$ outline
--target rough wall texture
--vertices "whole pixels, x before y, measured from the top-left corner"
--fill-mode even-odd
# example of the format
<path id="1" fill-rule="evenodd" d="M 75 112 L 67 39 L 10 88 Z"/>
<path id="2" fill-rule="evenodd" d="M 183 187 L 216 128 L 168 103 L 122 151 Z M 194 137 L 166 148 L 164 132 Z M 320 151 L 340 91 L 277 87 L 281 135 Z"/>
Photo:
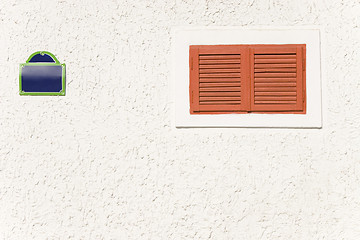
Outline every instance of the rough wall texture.
<path id="1" fill-rule="evenodd" d="M 360 90 L 360 2 L 356 0 L 331 1 L 319 0 L 288 1 L 272 0 L 200 0 L 192 1 L 168 0 L 136 1 L 118 0 L 33 0 L 1 0 L 0 8 L 0 239 L 230 239 L 360 239 L 360 106 L 359 102 Z M 173 129 L 172 124 L 172 104 L 170 70 L 171 26 L 281 26 L 318 25 L 324 27 L 321 43 L 326 51 L 322 53 L 324 72 L 322 84 L 323 92 L 324 128 L 319 130 L 285 129 Z M 29 55 L 38 50 L 49 50 L 67 65 L 67 97 L 18 97 L 18 64 L 25 61 Z"/>

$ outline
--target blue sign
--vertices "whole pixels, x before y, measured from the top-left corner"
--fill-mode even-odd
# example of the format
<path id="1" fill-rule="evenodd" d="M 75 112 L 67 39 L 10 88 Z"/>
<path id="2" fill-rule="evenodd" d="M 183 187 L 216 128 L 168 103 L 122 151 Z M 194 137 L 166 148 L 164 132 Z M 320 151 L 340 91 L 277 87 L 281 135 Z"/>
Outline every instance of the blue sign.
<path id="1" fill-rule="evenodd" d="M 54 55 L 49 52 L 40 51 L 32 54 L 24 64 L 20 64 L 19 81 L 19 91 L 20 95 L 65 95 L 65 64 L 61 64 Z"/>

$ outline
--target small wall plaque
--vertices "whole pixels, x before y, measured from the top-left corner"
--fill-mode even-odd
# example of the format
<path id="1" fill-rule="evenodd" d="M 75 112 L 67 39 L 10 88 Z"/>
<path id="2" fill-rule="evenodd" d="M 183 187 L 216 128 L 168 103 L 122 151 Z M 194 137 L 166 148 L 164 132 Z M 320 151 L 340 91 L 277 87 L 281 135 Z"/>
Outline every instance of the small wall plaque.
<path id="1" fill-rule="evenodd" d="M 20 95 L 56 95 L 65 96 L 65 64 L 61 64 L 58 60 L 52 53 L 44 51 L 39 51 L 32 54 L 24 64 L 20 64 L 19 79 L 19 91 Z"/>

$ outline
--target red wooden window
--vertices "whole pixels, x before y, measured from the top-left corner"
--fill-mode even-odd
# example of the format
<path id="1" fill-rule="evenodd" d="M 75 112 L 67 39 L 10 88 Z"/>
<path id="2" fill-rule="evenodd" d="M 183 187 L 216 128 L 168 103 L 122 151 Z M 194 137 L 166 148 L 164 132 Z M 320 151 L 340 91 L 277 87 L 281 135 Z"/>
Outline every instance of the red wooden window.
<path id="1" fill-rule="evenodd" d="M 243 113 L 255 112 L 260 113 L 306 113 L 305 63 L 305 55 L 306 53 L 305 44 L 290 44 L 286 45 L 198 45 L 190 46 L 190 114 Z"/>

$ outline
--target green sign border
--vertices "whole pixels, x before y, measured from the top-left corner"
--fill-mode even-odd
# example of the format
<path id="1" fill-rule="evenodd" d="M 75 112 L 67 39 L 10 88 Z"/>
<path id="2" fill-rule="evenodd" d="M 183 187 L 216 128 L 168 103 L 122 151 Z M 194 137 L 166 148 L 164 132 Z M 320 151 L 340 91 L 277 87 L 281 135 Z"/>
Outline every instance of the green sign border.
<path id="1" fill-rule="evenodd" d="M 64 64 L 60 64 L 60 63 L 56 57 L 51 53 L 46 51 L 39 51 L 30 55 L 30 56 L 24 64 L 20 64 L 19 77 L 19 94 L 22 95 L 44 96 L 65 96 L 66 84 L 65 78 L 66 72 L 66 65 Z M 58 92 L 26 92 L 22 90 L 22 68 L 25 66 L 61 66 L 62 68 L 62 90 Z M 42 62 L 36 62 L 32 63 L 28 62 L 32 59 L 32 57 L 38 54 L 45 55 L 45 54 L 51 56 L 55 62 L 56 63 Z"/>

